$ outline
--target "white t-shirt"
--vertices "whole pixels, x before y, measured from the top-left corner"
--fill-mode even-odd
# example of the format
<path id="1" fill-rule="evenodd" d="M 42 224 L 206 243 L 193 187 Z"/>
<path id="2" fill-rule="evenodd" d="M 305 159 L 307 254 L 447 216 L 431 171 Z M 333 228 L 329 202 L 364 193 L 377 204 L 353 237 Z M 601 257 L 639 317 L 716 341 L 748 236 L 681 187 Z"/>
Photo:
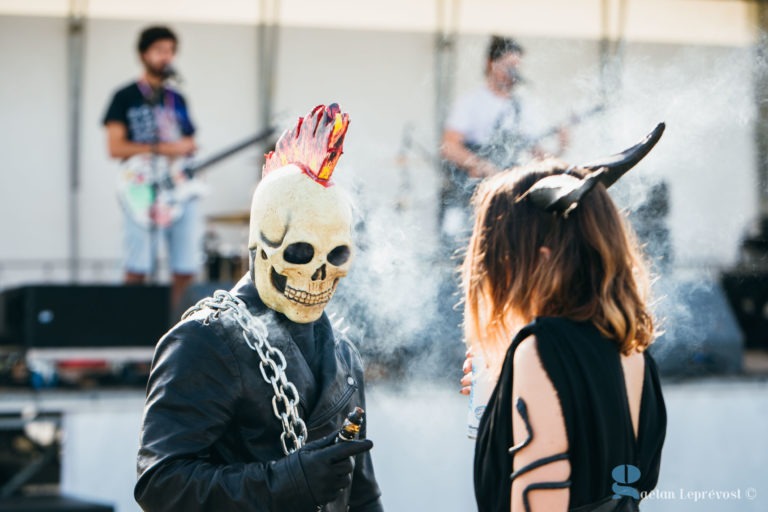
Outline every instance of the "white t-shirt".
<path id="1" fill-rule="evenodd" d="M 531 117 L 529 110 L 516 94 L 509 98 L 497 96 L 485 84 L 459 97 L 455 103 L 446 121 L 446 128 L 463 134 L 466 143 L 481 145 L 488 144 L 496 131 L 500 129 L 528 138 L 535 136 L 537 132 L 537 121 Z"/>

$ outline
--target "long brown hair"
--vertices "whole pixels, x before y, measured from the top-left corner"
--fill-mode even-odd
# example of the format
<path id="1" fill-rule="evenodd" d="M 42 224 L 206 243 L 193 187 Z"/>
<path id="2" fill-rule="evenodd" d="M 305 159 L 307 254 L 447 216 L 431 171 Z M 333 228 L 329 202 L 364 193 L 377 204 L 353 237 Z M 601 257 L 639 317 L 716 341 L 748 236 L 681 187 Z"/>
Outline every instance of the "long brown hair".
<path id="1" fill-rule="evenodd" d="M 566 165 L 553 159 L 501 173 L 483 182 L 474 196 L 475 224 L 462 269 L 465 306 L 465 334 L 471 346 L 479 345 L 488 358 L 499 363 L 515 329 L 539 316 L 558 316 L 580 321 L 591 321 L 603 335 L 615 341 L 623 354 L 644 350 L 652 343 L 654 335 L 653 319 L 647 307 L 648 287 L 647 269 L 633 232 L 619 213 L 602 184 L 582 199 L 578 207 L 567 215 L 546 212 L 522 196 L 534 183 L 545 176 L 566 173 Z M 569 173 L 583 178 L 583 171 L 570 169 Z"/>

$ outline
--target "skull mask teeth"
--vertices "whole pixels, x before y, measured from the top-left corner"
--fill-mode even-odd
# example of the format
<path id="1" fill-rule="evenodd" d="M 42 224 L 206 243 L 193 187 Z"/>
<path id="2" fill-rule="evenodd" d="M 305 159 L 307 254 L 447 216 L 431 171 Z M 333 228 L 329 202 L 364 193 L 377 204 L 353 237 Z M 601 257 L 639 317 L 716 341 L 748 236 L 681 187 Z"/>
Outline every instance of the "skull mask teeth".
<path id="1" fill-rule="evenodd" d="M 310 292 L 294 288 L 287 284 L 287 278 L 276 273 L 273 268 L 272 273 L 272 283 L 285 297 L 293 302 L 306 306 L 313 306 L 323 304 L 329 302 L 335 290 L 335 283 L 331 289 L 318 294 L 314 294 Z"/>
<path id="2" fill-rule="evenodd" d="M 287 284 L 288 278 L 278 273 L 272 267 L 271 272 L 271 281 L 273 286 L 289 300 L 295 303 L 306 306 L 314 306 L 328 303 L 333 295 L 340 278 L 335 279 L 331 288 L 316 294 L 311 292 L 291 287 Z"/>

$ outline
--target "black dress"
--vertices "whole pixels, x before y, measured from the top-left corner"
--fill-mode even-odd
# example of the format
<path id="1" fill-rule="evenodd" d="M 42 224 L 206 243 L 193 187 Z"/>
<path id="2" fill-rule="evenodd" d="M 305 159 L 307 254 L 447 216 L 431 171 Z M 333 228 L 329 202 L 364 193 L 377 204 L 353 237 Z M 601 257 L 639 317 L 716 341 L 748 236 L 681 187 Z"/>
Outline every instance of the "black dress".
<path id="1" fill-rule="evenodd" d="M 637 443 L 634 436 L 618 346 L 615 341 L 603 337 L 591 322 L 576 322 L 562 318 L 538 318 L 519 332 L 511 343 L 497 383 L 479 426 L 474 465 L 475 495 L 480 512 L 496 511 L 510 512 L 511 479 L 527 470 L 522 467 L 512 476 L 513 453 L 521 448 L 512 449 L 512 408 L 513 356 L 518 344 L 531 335 L 535 335 L 541 363 L 557 391 L 568 437 L 568 452 L 549 456 L 530 465 L 531 469 L 559 460 L 568 459 L 571 467 L 570 481 L 538 484 L 527 492 L 545 492 L 549 489 L 570 488 L 569 510 L 577 509 L 594 510 L 597 504 L 604 504 L 599 510 L 614 510 L 620 502 L 629 510 L 636 509 L 638 495 L 653 490 L 658 480 L 661 452 L 666 430 L 666 412 L 656 365 L 650 354 L 644 351 L 645 368 Z M 517 411 L 528 425 L 525 402 L 515 397 Z M 529 428 L 528 436 L 536 436 Z"/>

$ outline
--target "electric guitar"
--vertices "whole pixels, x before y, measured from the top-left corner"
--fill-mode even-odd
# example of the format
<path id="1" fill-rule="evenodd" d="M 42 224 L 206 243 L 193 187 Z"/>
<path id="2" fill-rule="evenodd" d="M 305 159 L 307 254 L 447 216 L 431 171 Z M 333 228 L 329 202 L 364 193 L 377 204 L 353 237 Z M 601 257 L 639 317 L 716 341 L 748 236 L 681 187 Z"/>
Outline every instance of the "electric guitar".
<path id="1" fill-rule="evenodd" d="M 476 154 L 491 161 L 500 169 L 504 170 L 519 164 L 524 153 L 531 150 L 542 141 L 557 134 L 562 127 L 573 127 L 590 117 L 604 110 L 604 104 L 597 104 L 580 113 L 571 115 L 565 122 L 551 127 L 534 136 L 523 139 L 510 137 L 499 136 L 497 140 L 487 145 L 465 144 L 466 148 Z M 481 179 L 470 177 L 466 170 L 448 161 L 444 161 L 443 203 L 465 207 L 469 205 L 474 190 Z"/>
<path id="2" fill-rule="evenodd" d="M 250 146 L 266 139 L 276 130 L 273 126 L 251 137 L 196 163 L 187 157 L 172 158 L 161 155 L 147 154 L 136 155 L 122 162 L 122 170 L 118 185 L 118 198 L 122 206 L 136 222 L 145 227 L 168 227 L 181 215 L 183 204 L 193 198 L 198 197 L 204 193 L 206 188 L 199 180 L 194 179 L 197 173 Z"/>

